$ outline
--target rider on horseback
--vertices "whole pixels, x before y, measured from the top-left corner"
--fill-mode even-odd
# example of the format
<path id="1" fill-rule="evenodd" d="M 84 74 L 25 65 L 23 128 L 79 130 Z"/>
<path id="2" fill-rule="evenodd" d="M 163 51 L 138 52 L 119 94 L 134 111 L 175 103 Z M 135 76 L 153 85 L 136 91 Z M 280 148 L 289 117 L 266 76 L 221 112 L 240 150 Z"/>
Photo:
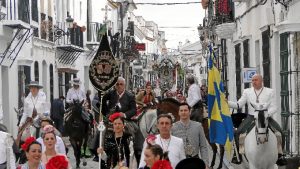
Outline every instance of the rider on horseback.
<path id="1" fill-rule="evenodd" d="M 28 86 L 30 90 L 30 92 L 24 101 L 24 110 L 23 115 L 20 121 L 19 127 L 19 131 L 23 130 L 28 127 L 33 123 L 40 123 L 36 120 L 42 117 L 44 117 L 46 112 L 50 112 L 49 108 L 51 107 L 47 106 L 46 95 L 44 92 L 40 91 L 41 88 L 44 88 L 36 81 L 31 81 L 29 85 Z"/>
<path id="2" fill-rule="evenodd" d="M 66 100 L 67 106 L 66 104 L 66 109 L 68 109 L 70 105 L 71 103 L 72 105 L 74 100 L 79 100 L 79 102 L 84 101 L 86 97 L 84 91 L 81 90 L 80 87 L 81 82 L 79 78 L 74 78 L 73 81 L 70 81 L 71 84 L 73 84 L 73 88 L 70 88 L 67 93 Z"/>
<path id="3" fill-rule="evenodd" d="M 150 82 L 148 81 L 145 86 L 145 90 L 138 93 L 138 95 L 136 97 L 136 103 L 137 103 L 139 108 L 137 109 L 142 108 L 140 109 L 145 108 L 150 106 L 150 107 L 156 103 L 155 98 L 156 97 L 154 92 L 152 91 L 152 87 Z"/>
<path id="4" fill-rule="evenodd" d="M 249 128 L 254 126 L 253 124 L 255 112 L 254 108 L 249 104 L 252 103 L 267 103 L 271 102 L 267 112 L 269 117 L 269 124 L 271 128 L 274 132 L 278 132 L 281 134 L 282 140 L 282 148 L 284 145 L 284 140 L 283 136 L 284 136 L 280 126 L 272 117 L 272 116 L 277 110 L 275 94 L 273 90 L 273 89 L 268 88 L 263 86 L 263 79 L 261 75 L 257 74 L 255 74 L 252 78 L 252 83 L 253 87 L 244 90 L 243 94 L 239 100 L 237 101 L 239 102 L 234 102 L 228 101 L 229 105 L 230 108 L 234 108 L 237 109 L 242 108 L 247 102 L 249 111 L 247 117 L 241 124 L 238 128 L 235 133 L 235 139 L 238 146 L 239 144 L 239 140 L 240 134 L 242 134 L 246 133 L 251 130 L 251 128 Z M 282 154 L 283 153 L 279 151 L 277 164 L 282 165 L 286 164 L 286 160 Z M 232 161 L 234 163 L 238 163 L 238 162 L 235 156 Z"/>

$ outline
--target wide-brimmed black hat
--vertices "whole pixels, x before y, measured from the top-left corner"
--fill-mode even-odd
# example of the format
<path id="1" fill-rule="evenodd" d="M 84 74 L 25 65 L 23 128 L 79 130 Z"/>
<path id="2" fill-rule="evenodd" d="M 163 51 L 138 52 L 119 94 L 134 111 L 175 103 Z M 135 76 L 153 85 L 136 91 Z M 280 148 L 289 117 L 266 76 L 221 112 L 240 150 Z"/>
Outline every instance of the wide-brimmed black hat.
<path id="1" fill-rule="evenodd" d="M 179 162 L 175 168 L 176 169 L 206 169 L 206 165 L 205 165 L 204 161 L 198 158 L 189 158 L 185 159 Z"/>
<path id="2" fill-rule="evenodd" d="M 32 87 L 36 87 L 40 89 L 44 87 L 43 86 L 38 84 L 40 83 L 36 81 L 31 81 L 27 86 L 28 88 Z"/>

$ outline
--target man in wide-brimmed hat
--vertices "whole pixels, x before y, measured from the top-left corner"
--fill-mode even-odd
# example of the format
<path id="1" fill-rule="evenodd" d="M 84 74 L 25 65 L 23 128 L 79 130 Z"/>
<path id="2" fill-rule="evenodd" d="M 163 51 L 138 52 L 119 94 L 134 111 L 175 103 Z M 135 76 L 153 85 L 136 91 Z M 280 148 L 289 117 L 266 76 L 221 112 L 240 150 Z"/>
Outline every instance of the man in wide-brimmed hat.
<path id="1" fill-rule="evenodd" d="M 73 87 L 69 89 L 67 93 L 66 102 L 69 104 L 73 103 L 73 100 L 79 100 L 80 102 L 85 100 L 85 95 L 84 91 L 81 90 L 80 87 L 81 82 L 79 78 L 75 78 L 69 83 L 73 85 Z"/>
<path id="2" fill-rule="evenodd" d="M 33 118 L 33 120 L 36 116 L 43 117 L 46 112 L 48 113 L 50 112 L 49 108 L 50 109 L 49 105 L 46 100 L 46 94 L 42 91 L 39 90 L 44 87 L 38 83 L 40 82 L 35 81 L 31 81 L 27 86 L 29 88 L 30 92 L 24 101 L 24 110 L 22 118 L 21 118 L 19 126 L 23 126 L 27 118 Z"/>
<path id="3" fill-rule="evenodd" d="M 28 119 L 32 118 L 34 124 L 41 118 L 48 114 L 50 112 L 50 108 L 49 103 L 47 103 L 46 95 L 43 91 L 39 90 L 44 87 L 38 83 L 40 82 L 35 81 L 31 81 L 27 86 L 29 88 L 30 92 L 26 98 L 24 100 L 24 108 L 23 115 L 20 121 L 19 128 L 20 126 L 19 130 L 21 133 L 23 129 L 28 127 L 33 124 L 29 122 L 32 121 Z M 23 139 L 32 134 L 33 133 L 28 133 L 29 130 L 24 130 L 28 132 L 27 133 L 23 134 Z M 38 133 L 39 132 L 35 133 L 38 134 Z"/>

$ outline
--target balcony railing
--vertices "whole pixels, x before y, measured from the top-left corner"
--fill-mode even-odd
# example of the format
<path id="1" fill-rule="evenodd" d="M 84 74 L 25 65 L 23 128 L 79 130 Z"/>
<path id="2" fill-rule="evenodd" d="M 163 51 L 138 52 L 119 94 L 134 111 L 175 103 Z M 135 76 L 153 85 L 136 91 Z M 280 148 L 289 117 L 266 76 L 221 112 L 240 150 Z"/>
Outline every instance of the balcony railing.
<path id="1" fill-rule="evenodd" d="M 75 45 L 75 46 L 83 48 L 83 31 L 80 26 L 77 25 L 72 28 L 67 28 L 67 24 L 64 22 L 57 22 L 57 23 L 54 29 L 54 34 L 55 38 L 54 41 L 55 41 L 57 45 Z"/>
<path id="2" fill-rule="evenodd" d="M 92 22 L 88 24 L 87 31 L 87 43 L 95 43 L 100 42 L 100 37 L 98 32 L 99 32 L 101 25 L 101 24 L 96 22 Z"/>

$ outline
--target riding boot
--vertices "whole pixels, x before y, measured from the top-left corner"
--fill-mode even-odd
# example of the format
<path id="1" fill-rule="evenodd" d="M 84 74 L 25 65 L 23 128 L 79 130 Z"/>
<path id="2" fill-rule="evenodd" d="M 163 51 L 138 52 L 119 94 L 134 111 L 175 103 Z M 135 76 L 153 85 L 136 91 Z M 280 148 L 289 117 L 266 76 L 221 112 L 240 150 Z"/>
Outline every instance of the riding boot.
<path id="1" fill-rule="evenodd" d="M 287 160 L 283 154 L 278 154 L 278 159 L 276 163 L 278 166 L 282 166 L 287 165 Z"/>
<path id="2" fill-rule="evenodd" d="M 239 158 L 238 160 L 237 155 L 235 151 L 234 150 L 234 154 L 231 162 L 235 164 L 241 164 L 242 160 L 242 156 L 239 152 L 239 135 L 236 133 L 235 132 L 235 137 L 234 135 L 237 151 Z"/>

